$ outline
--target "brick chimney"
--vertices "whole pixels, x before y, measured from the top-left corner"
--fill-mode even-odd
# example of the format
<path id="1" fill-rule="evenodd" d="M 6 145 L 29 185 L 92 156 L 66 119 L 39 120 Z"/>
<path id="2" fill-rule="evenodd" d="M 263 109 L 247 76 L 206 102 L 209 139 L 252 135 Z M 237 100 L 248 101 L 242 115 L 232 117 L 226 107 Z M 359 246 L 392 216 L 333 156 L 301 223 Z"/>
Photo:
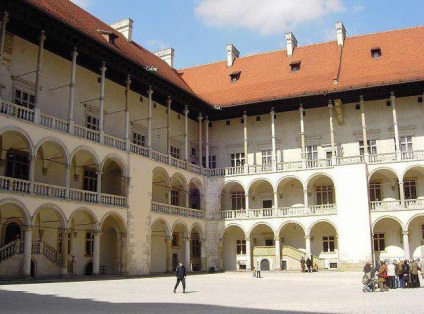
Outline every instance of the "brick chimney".
<path id="1" fill-rule="evenodd" d="M 337 40 L 338 46 L 344 46 L 344 42 L 346 37 L 346 30 L 343 23 L 342 22 L 338 22 L 335 24 L 337 35 Z"/>
<path id="2" fill-rule="evenodd" d="M 293 55 L 294 51 L 297 46 L 298 43 L 296 38 L 292 32 L 290 32 L 285 34 L 286 40 L 287 52 L 287 56 L 290 57 Z"/>
<path id="3" fill-rule="evenodd" d="M 176 51 L 172 48 L 167 48 L 153 53 L 164 61 L 172 68 L 174 67 L 174 51 Z"/>
<path id="4" fill-rule="evenodd" d="M 129 18 L 123 20 L 110 25 L 112 28 L 118 31 L 124 35 L 130 43 L 131 42 L 132 42 L 133 21 L 133 20 Z"/>
<path id="5" fill-rule="evenodd" d="M 227 52 L 227 67 L 232 67 L 233 64 L 235 59 L 239 57 L 240 53 L 239 52 L 235 47 L 233 44 L 229 44 L 226 46 Z"/>

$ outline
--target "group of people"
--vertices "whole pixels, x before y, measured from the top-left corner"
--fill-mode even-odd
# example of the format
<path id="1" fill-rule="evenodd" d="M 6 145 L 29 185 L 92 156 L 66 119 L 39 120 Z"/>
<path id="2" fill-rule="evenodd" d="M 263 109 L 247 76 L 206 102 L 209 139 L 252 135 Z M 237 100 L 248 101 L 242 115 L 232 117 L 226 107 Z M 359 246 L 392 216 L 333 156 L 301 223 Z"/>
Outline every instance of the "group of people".
<path id="1" fill-rule="evenodd" d="M 317 272 L 319 267 L 318 266 L 316 263 L 312 266 L 313 263 L 312 260 L 308 257 L 305 262 L 303 255 L 300 261 L 301 267 L 301 271 L 303 272 Z M 306 270 L 307 267 L 307 271 Z"/>
<path id="2" fill-rule="evenodd" d="M 392 260 L 380 261 L 374 268 L 369 260 L 364 267 L 364 276 L 363 283 L 365 284 L 374 278 L 375 274 L 377 274 L 379 291 L 388 291 L 389 289 L 404 288 L 416 288 L 421 287 L 419 275 L 421 274 L 423 283 L 424 279 L 421 271 L 424 266 L 420 259 L 412 260 Z"/>

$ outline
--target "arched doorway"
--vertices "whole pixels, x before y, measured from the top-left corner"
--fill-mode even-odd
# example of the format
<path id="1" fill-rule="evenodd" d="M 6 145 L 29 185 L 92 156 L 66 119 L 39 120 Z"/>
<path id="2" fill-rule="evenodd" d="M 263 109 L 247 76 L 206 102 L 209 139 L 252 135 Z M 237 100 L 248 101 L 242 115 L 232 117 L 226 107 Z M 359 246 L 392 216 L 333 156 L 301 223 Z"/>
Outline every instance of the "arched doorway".
<path id="1" fill-rule="evenodd" d="M 267 259 L 269 263 L 275 266 L 276 264 L 275 258 L 276 254 L 275 249 L 275 237 L 274 232 L 270 226 L 264 223 L 260 223 L 253 228 L 250 232 L 249 236 L 252 250 L 252 267 L 259 267 L 262 260 Z"/>
<path id="2" fill-rule="evenodd" d="M 22 231 L 21 227 L 18 223 L 14 222 L 7 224 L 5 230 L 5 238 L 4 245 L 5 245 L 18 239 L 21 239 L 22 237 Z"/>
<path id="3" fill-rule="evenodd" d="M 150 268 L 150 272 L 165 272 L 168 270 L 172 270 L 167 268 L 167 261 L 170 257 L 167 251 L 167 245 L 171 245 L 168 228 L 164 220 L 160 219 L 154 222 L 151 228 L 151 237 Z"/>
<path id="4" fill-rule="evenodd" d="M 334 226 L 330 222 L 326 221 L 321 221 L 316 223 L 311 227 L 310 231 L 311 253 L 312 265 L 318 264 L 319 269 L 327 268 L 326 269 L 338 267 L 338 249 L 337 232 Z"/>
<path id="5" fill-rule="evenodd" d="M 100 239 L 100 270 L 99 268 L 100 274 L 106 275 L 116 275 L 126 271 L 125 259 L 126 251 L 126 229 L 124 224 L 117 213 L 110 213 L 102 220 L 100 228 L 101 232 Z"/>
<path id="6" fill-rule="evenodd" d="M 247 263 L 246 240 L 245 233 L 241 227 L 235 225 L 231 225 L 226 228 L 224 233 L 223 240 L 222 254 L 223 262 L 223 266 L 225 270 L 245 270 Z"/>
<path id="7" fill-rule="evenodd" d="M 261 270 L 266 271 L 270 270 L 270 263 L 268 259 L 263 259 L 260 263 Z"/>
<path id="8" fill-rule="evenodd" d="M 378 261 L 388 259 L 393 259 L 405 256 L 404 252 L 403 237 L 403 231 L 401 223 L 397 220 L 391 217 L 384 217 L 375 224 L 373 228 L 373 251 L 375 255 L 375 260 Z"/>
<path id="9" fill-rule="evenodd" d="M 281 252 L 282 270 L 299 270 L 301 269 L 299 261 L 303 256 L 306 260 L 306 249 L 305 234 L 304 227 L 298 223 L 294 222 L 290 222 L 283 225 L 280 230 L 279 235 L 281 246 Z"/>

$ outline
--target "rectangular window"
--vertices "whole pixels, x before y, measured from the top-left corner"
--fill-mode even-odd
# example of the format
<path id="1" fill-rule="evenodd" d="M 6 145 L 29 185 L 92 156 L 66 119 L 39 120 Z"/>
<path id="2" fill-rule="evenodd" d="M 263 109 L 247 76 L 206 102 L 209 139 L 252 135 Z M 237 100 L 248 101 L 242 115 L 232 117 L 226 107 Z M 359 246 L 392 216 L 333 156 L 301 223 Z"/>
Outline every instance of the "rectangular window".
<path id="1" fill-rule="evenodd" d="M 232 206 L 231 210 L 238 210 L 246 208 L 245 204 L 245 193 L 243 192 L 232 192 L 231 194 Z"/>
<path id="2" fill-rule="evenodd" d="M 265 246 L 274 246 L 274 240 L 272 239 L 265 239 Z"/>
<path id="3" fill-rule="evenodd" d="M 174 231 L 172 238 L 172 246 L 174 247 L 178 247 L 179 245 L 179 233 L 175 232 Z"/>
<path id="4" fill-rule="evenodd" d="M 405 199 L 409 200 L 410 199 L 417 199 L 417 195 L 416 180 L 414 179 L 405 179 L 403 185 L 404 189 Z"/>
<path id="5" fill-rule="evenodd" d="M 306 147 L 306 159 L 309 160 L 317 160 L 318 158 L 318 154 L 317 145 L 311 145 Z"/>
<path id="6" fill-rule="evenodd" d="M 99 121 L 98 117 L 95 117 L 91 115 L 87 115 L 86 118 L 86 126 L 87 128 L 95 131 L 99 131 Z"/>
<path id="7" fill-rule="evenodd" d="M 83 188 L 83 190 L 88 191 L 96 192 L 97 190 L 97 172 L 95 168 L 88 167 L 84 167 Z"/>
<path id="8" fill-rule="evenodd" d="M 334 252 L 335 250 L 335 237 L 333 236 L 324 236 L 323 239 L 323 251 L 326 252 Z"/>
<path id="9" fill-rule="evenodd" d="M 194 258 L 196 258 L 200 257 L 200 245 L 201 245 L 199 240 L 195 239 L 191 241 L 191 256 Z"/>
<path id="10" fill-rule="evenodd" d="M 374 247 L 374 251 L 378 252 L 379 251 L 384 251 L 385 249 L 385 238 L 384 233 L 375 233 L 373 237 Z"/>
<path id="11" fill-rule="evenodd" d="M 6 163 L 5 176 L 24 180 L 28 180 L 29 176 L 30 161 L 29 160 L 29 153 L 27 152 L 12 149 L 8 149 L 6 156 Z"/>
<path id="12" fill-rule="evenodd" d="M 262 150 L 262 164 L 265 165 L 272 164 L 272 150 Z"/>
<path id="13" fill-rule="evenodd" d="M 86 233 L 86 238 L 85 251 L 85 255 L 88 256 L 93 256 L 94 244 L 94 232 L 89 231 L 87 232 Z"/>
<path id="14" fill-rule="evenodd" d="M 60 232 L 58 234 L 58 244 L 57 249 L 58 253 L 62 253 L 62 246 L 63 234 L 64 233 Z M 71 254 L 71 242 L 72 236 L 71 238 L 71 233 L 68 233 L 68 254 Z"/>
<path id="15" fill-rule="evenodd" d="M 175 206 L 179 206 L 179 191 L 175 189 L 171 189 L 171 205 Z"/>
<path id="16" fill-rule="evenodd" d="M 263 207 L 261 208 L 272 208 L 273 202 L 272 200 L 263 200 Z"/>
<path id="17" fill-rule="evenodd" d="M 231 167 L 233 167 L 244 166 L 245 162 L 245 158 L 244 153 L 233 153 L 235 154 L 231 154 Z"/>
<path id="18" fill-rule="evenodd" d="M 192 147 L 191 150 L 191 157 L 193 158 L 197 158 L 198 156 L 197 152 L 197 148 L 196 147 Z"/>
<path id="19" fill-rule="evenodd" d="M 172 146 L 170 147 L 171 153 L 171 157 L 178 159 L 180 159 L 180 149 L 176 147 Z"/>
<path id="20" fill-rule="evenodd" d="M 402 159 L 412 159 L 413 157 L 413 151 L 412 140 L 412 136 L 401 136 L 400 139 L 400 148 Z"/>
<path id="21" fill-rule="evenodd" d="M 373 140 L 367 140 L 367 150 L 368 154 L 374 155 L 377 154 L 377 148 L 376 141 L 375 139 Z M 361 156 L 364 156 L 364 141 L 359 141 L 359 151 Z"/>
<path id="22" fill-rule="evenodd" d="M 140 146 L 146 147 L 145 136 L 140 133 L 136 131 L 134 131 L 133 134 L 133 144 Z"/>
<path id="23" fill-rule="evenodd" d="M 316 189 L 317 205 L 334 204 L 334 187 L 332 186 L 317 186 Z"/>
<path id="24" fill-rule="evenodd" d="M 209 158 L 209 168 L 211 169 L 215 169 L 216 167 L 216 156 L 214 155 L 210 155 Z M 202 158 L 202 164 L 205 169 L 206 166 L 206 158 L 204 155 Z"/>
<path id="25" fill-rule="evenodd" d="M 31 109 L 34 109 L 35 98 L 34 94 L 26 92 L 16 89 L 15 92 L 14 102 L 18 105 Z"/>
<path id="26" fill-rule="evenodd" d="M 381 183 L 379 182 L 371 182 L 369 185 L 370 202 L 371 201 L 380 201 L 382 200 L 381 189 Z"/>
<path id="27" fill-rule="evenodd" d="M 237 240 L 237 255 L 241 255 L 246 254 L 246 240 Z"/>

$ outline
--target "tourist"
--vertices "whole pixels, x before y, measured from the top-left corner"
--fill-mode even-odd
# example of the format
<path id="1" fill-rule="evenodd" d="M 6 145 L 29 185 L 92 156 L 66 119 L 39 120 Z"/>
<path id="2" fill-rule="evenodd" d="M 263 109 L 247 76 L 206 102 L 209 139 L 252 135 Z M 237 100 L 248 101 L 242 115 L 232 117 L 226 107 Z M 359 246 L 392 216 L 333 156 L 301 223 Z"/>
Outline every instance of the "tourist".
<path id="1" fill-rule="evenodd" d="M 256 269 L 254 265 L 252 268 L 253 277 L 256 278 L 257 277 L 256 274 Z"/>
<path id="2" fill-rule="evenodd" d="M 305 260 L 303 256 L 302 257 L 300 261 L 301 267 L 302 274 L 304 271 L 305 273 Z"/>
<path id="3" fill-rule="evenodd" d="M 389 289 L 386 283 L 387 275 L 387 267 L 383 261 L 380 261 L 380 265 L 378 273 L 378 281 L 380 292 L 388 291 Z"/>
<path id="4" fill-rule="evenodd" d="M 311 272 L 312 260 L 308 257 L 306 261 L 306 265 L 308 269 L 309 274 Z"/>
<path id="5" fill-rule="evenodd" d="M 410 281 L 409 283 L 410 277 L 410 268 L 408 262 L 409 261 L 405 259 L 403 264 L 402 265 L 403 278 L 404 282 L 404 287 L 410 287 Z"/>
<path id="6" fill-rule="evenodd" d="M 183 293 L 186 293 L 186 285 L 185 281 L 186 275 L 186 269 L 182 262 L 180 262 L 178 266 L 176 268 L 176 273 L 177 281 L 175 286 L 173 292 L 176 293 L 176 290 L 179 285 L 180 282 L 182 282 L 183 289 Z"/>
<path id="7" fill-rule="evenodd" d="M 260 264 L 258 261 L 256 268 L 256 277 L 258 278 L 262 278 L 261 275 L 261 269 Z"/>
<path id="8" fill-rule="evenodd" d="M 418 276 L 418 272 L 419 268 L 417 263 L 415 260 L 411 260 L 410 267 L 410 273 L 411 277 L 410 282 L 411 280 L 411 287 L 414 288 L 418 287 L 420 286 Z"/>
<path id="9" fill-rule="evenodd" d="M 420 287 L 424 287 L 424 271 L 423 273 L 424 266 L 424 262 L 422 261 L 421 261 L 418 257 L 417 262 L 419 269 L 419 279 Z"/>
<path id="10" fill-rule="evenodd" d="M 402 260 L 398 260 L 400 261 L 396 264 L 396 276 L 397 274 L 399 284 L 398 285 L 399 288 L 404 288 L 405 284 L 403 277 L 403 264 Z"/>
<path id="11" fill-rule="evenodd" d="M 388 286 L 392 289 L 396 288 L 395 282 L 396 274 L 396 265 L 393 263 L 395 262 L 389 262 L 385 265 L 387 265 Z"/>
<path id="12" fill-rule="evenodd" d="M 316 262 L 313 267 L 313 271 L 312 269 L 313 272 L 318 272 L 319 268 L 318 264 Z"/>

